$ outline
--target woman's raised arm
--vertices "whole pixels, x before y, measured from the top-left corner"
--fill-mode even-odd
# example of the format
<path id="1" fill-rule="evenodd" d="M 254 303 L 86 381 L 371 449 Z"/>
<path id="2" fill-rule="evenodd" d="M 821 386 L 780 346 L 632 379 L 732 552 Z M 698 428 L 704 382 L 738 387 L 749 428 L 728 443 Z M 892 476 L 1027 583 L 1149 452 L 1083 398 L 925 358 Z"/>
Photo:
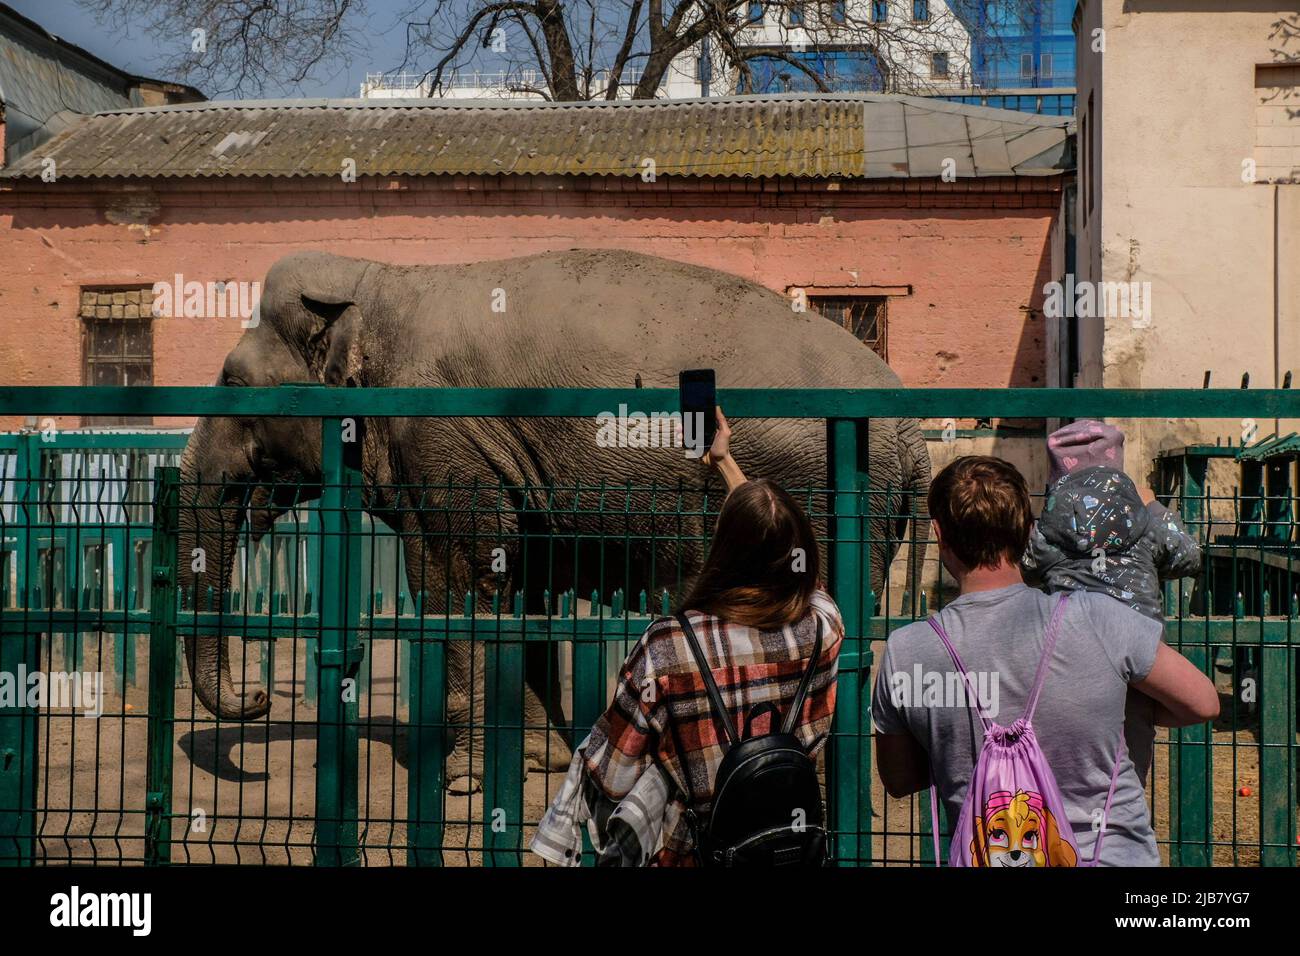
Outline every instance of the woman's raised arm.
<path id="1" fill-rule="evenodd" d="M 731 430 L 720 406 L 716 406 L 717 429 L 714 440 L 704 458 L 705 462 L 717 468 L 722 476 L 729 494 L 748 480 L 730 453 L 730 444 Z"/>

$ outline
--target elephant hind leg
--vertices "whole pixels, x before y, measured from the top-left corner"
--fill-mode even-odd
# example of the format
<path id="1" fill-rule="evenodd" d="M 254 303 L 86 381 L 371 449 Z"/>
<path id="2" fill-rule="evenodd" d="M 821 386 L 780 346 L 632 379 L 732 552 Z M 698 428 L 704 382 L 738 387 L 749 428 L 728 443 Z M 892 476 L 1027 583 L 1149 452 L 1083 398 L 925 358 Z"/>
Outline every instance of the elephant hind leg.
<path id="1" fill-rule="evenodd" d="M 567 769 L 572 756 L 569 745 L 556 726 L 549 721 L 547 711 L 540 698 L 530 687 L 526 685 L 524 714 L 526 727 L 525 736 L 525 761 L 527 770 L 560 771 Z"/>
<path id="2" fill-rule="evenodd" d="M 486 645 L 485 641 L 452 640 L 447 643 L 447 689 L 446 714 L 449 749 L 444 771 L 447 790 L 454 794 L 471 794 L 479 791 L 488 755 L 486 749 Z M 407 576 L 413 591 L 426 591 L 432 598 L 426 612 L 440 614 L 447 612 L 445 593 L 446 568 L 450 568 L 450 593 L 457 596 L 472 586 L 477 593 L 480 607 L 490 607 L 493 590 L 509 585 L 500 576 L 487 574 L 475 582 L 471 563 L 462 553 L 439 553 L 451 536 L 422 533 L 418 527 L 406 539 Z M 566 769 L 570 758 L 569 745 L 554 728 L 564 724 L 555 693 L 555 706 L 548 709 L 530 682 L 524 679 L 524 764 L 519 771 Z M 514 527 L 493 528 L 500 540 L 510 540 Z M 543 668 L 546 676 L 554 676 L 554 668 Z"/>
<path id="3" fill-rule="evenodd" d="M 485 760 L 485 675 L 486 657 L 484 645 L 478 641 L 455 640 L 447 643 L 447 721 L 452 737 L 452 748 L 447 758 L 445 772 L 448 790 L 455 794 L 470 794 L 480 790 Z"/>
<path id="4" fill-rule="evenodd" d="M 528 770 L 564 771 L 571 760 L 571 751 L 563 732 L 567 725 L 563 710 L 556 645 L 531 641 L 526 649 L 526 674 L 524 707 L 525 739 L 525 757 Z"/>

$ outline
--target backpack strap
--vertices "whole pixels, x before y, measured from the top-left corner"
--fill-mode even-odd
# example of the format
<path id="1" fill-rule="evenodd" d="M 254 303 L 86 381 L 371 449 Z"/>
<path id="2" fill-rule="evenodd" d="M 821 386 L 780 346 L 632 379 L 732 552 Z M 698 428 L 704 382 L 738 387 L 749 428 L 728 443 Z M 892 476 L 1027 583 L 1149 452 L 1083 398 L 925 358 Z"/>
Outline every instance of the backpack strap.
<path id="1" fill-rule="evenodd" d="M 928 623 L 942 641 L 954 665 L 962 676 L 968 690 L 968 699 L 972 708 L 983 724 L 986 733 L 992 729 L 993 724 L 978 705 L 978 697 L 975 683 L 968 673 L 958 653 L 952 644 L 949 637 L 935 615 L 928 619 Z"/>
<path id="2" fill-rule="evenodd" d="M 1045 634 L 1044 646 L 1024 713 L 1023 718 L 1027 723 L 1031 723 L 1045 680 L 1056 641 L 1060 631 L 1065 609 L 1071 592 L 1066 590 L 1061 595 L 1050 619 Z"/>
<path id="3" fill-rule="evenodd" d="M 727 715 L 727 711 L 719 690 L 712 676 L 708 661 L 704 656 L 694 631 L 684 613 L 676 615 L 676 619 L 686 639 L 704 683 L 713 714 L 723 727 L 728 745 L 733 747 L 738 741 L 736 732 Z"/>
<path id="4" fill-rule="evenodd" d="M 1122 723 L 1118 740 L 1116 760 L 1113 767 L 1106 800 L 1103 811 L 1102 825 L 1098 833 L 1092 858 L 1086 865 L 1090 867 L 1095 867 L 1099 864 L 1102 845 L 1108 825 L 1109 815 L 1117 785 L 1121 762 L 1127 754 L 1127 746 L 1125 728 Z"/>
<path id="5" fill-rule="evenodd" d="M 676 618 L 682 630 L 703 679 L 712 710 L 723 727 L 730 745 L 736 744 L 738 739 L 727 715 L 726 707 L 692 627 L 684 614 L 678 614 Z M 781 726 L 781 732 L 787 734 L 792 733 L 803 708 L 814 675 L 818 665 L 822 646 L 822 619 L 814 610 L 816 634 L 811 657 L 802 677 L 793 702 Z M 745 726 L 745 736 L 749 737 L 750 725 L 758 710 L 751 715 Z"/>
<path id="6" fill-rule="evenodd" d="M 796 696 L 781 728 L 783 734 L 792 734 L 798 719 L 802 712 L 806 697 L 819 661 L 822 644 L 822 621 L 820 615 L 814 610 L 813 615 L 815 622 L 816 634 L 811 657 L 802 677 Z"/>

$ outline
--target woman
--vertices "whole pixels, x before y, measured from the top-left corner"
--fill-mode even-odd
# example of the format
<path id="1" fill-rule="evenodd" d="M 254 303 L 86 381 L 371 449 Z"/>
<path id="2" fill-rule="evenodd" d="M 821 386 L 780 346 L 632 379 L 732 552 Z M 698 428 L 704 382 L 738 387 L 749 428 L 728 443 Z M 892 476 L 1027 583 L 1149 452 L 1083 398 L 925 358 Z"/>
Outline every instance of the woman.
<path id="1" fill-rule="evenodd" d="M 821 617 L 822 649 L 794 733 L 812 756 L 827 739 L 835 702 L 835 683 L 843 626 L 837 607 L 820 585 L 818 544 L 806 513 L 788 493 L 770 481 L 747 481 L 729 453 L 730 430 L 719 408 L 717 437 L 704 459 L 721 473 L 729 493 L 719 513 L 708 557 L 681 602 L 680 610 L 694 629 L 733 726 L 739 729 L 755 706 L 772 702 L 784 716 L 808 665 Z M 551 862 L 577 866 L 580 856 L 580 826 L 593 820 L 600 862 L 670 866 L 695 864 L 695 843 L 687 809 L 707 820 L 714 782 L 725 750 L 718 716 L 712 712 L 701 675 L 677 620 L 655 620 L 629 654 L 612 703 L 578 751 L 562 789 L 540 825 L 531 847 Z M 772 731 L 770 714 L 761 714 L 751 728 L 756 735 Z"/>

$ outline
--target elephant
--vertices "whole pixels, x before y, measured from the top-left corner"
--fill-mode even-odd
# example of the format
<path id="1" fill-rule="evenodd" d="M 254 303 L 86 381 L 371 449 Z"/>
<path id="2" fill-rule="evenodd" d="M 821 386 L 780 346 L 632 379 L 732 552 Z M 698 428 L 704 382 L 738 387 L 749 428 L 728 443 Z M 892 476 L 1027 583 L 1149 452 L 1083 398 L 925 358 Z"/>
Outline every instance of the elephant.
<path id="1" fill-rule="evenodd" d="M 759 285 L 720 271 L 626 251 L 570 250 L 474 264 L 397 266 L 321 252 L 292 253 L 272 265 L 263 284 L 257 323 L 246 330 L 226 358 L 216 385 L 230 388 L 307 382 L 339 387 L 481 387 L 594 388 L 675 387 L 681 369 L 712 366 L 720 388 L 900 388 L 900 379 L 876 353 L 847 330 Z M 400 535 L 410 590 L 428 593 L 427 614 L 455 610 L 464 594 L 575 588 L 578 595 L 674 581 L 698 568 L 707 540 L 705 508 L 671 506 L 685 492 L 707 494 L 706 468 L 677 447 L 621 447 L 601 439 L 602 422 L 587 419 L 430 417 L 366 419 L 358 440 L 366 509 Z M 199 419 L 182 454 L 181 554 L 202 546 L 211 566 L 201 575 L 181 561 L 182 583 L 201 603 L 209 586 L 219 600 L 228 587 L 240 533 L 260 537 L 285 510 L 319 495 L 322 471 L 320 421 L 281 417 Z M 860 445 L 860 464 L 880 493 L 868 519 L 872 587 L 876 593 L 913 513 L 912 581 L 924 557 L 931 462 L 916 419 L 873 419 Z M 746 472 L 801 489 L 826 488 L 826 429 L 822 420 L 745 419 L 734 423 L 733 453 Z M 458 639 L 449 643 L 447 718 L 455 736 L 445 776 L 456 793 L 478 788 L 482 757 L 482 646 Z M 264 689 L 235 690 L 225 636 L 188 636 L 184 646 L 196 695 L 203 706 L 221 719 L 254 720 L 268 713 L 271 703 Z M 571 741 L 536 729 L 557 725 L 555 684 L 536 675 L 554 668 L 528 654 L 526 755 L 531 769 L 567 767 Z M 527 582 L 528 542 L 541 536 L 550 550 L 530 563 L 548 576 Z M 824 539 L 825 511 L 813 521 Z M 598 487 L 602 508 L 590 506 Z"/>

